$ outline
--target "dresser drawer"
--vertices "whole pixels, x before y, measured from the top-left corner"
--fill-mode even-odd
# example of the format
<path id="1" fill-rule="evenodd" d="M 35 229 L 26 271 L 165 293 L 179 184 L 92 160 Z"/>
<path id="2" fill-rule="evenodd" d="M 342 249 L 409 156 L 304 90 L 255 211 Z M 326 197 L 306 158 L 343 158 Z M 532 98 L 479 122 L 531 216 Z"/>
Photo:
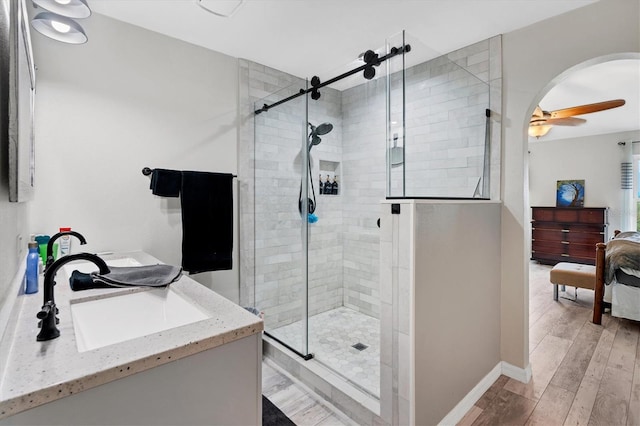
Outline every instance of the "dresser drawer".
<path id="1" fill-rule="evenodd" d="M 566 246 L 569 244 L 563 244 L 562 242 L 558 241 L 534 240 L 532 243 L 532 253 L 539 254 L 543 253 L 555 255 L 561 255 L 566 253 Z"/>
<path id="2" fill-rule="evenodd" d="M 603 233 L 597 232 L 575 232 L 571 231 L 564 234 L 564 241 L 567 241 L 571 243 L 578 243 L 587 245 L 591 245 L 595 248 L 595 244 L 599 242 L 603 242 L 604 238 Z"/>
<path id="3" fill-rule="evenodd" d="M 553 222 L 532 221 L 532 228 L 534 229 L 549 230 L 562 230 L 566 228 L 565 224 Z"/>
<path id="4" fill-rule="evenodd" d="M 578 210 L 578 221 L 582 223 L 591 223 L 602 224 L 606 222 L 606 210 L 600 209 L 585 209 L 587 208 Z"/>
<path id="5" fill-rule="evenodd" d="M 532 241 L 561 241 L 565 240 L 565 236 L 566 232 L 563 232 L 562 229 L 547 229 L 534 228 L 532 231 Z"/>
<path id="6" fill-rule="evenodd" d="M 555 221 L 555 217 L 554 210 L 550 208 L 533 208 L 532 217 L 533 220 L 536 221 L 551 222 Z"/>
<path id="7" fill-rule="evenodd" d="M 596 254 L 596 249 L 595 244 L 591 245 L 592 244 L 567 244 L 567 253 L 570 257 L 589 258 L 595 258 Z"/>
<path id="8" fill-rule="evenodd" d="M 576 209 L 561 209 L 555 211 L 555 215 L 554 219 L 556 222 L 567 223 L 575 223 L 579 222 L 579 211 Z"/>

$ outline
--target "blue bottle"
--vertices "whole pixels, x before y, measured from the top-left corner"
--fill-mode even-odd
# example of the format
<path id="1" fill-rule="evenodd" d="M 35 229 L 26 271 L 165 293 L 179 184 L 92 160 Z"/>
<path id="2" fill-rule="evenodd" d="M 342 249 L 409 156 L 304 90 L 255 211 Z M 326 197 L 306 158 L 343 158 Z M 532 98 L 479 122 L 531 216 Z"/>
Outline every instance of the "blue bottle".
<path id="1" fill-rule="evenodd" d="M 38 264 L 39 256 L 38 249 L 39 247 L 37 242 L 33 241 L 28 243 L 29 253 L 28 251 L 26 270 L 26 286 L 25 293 L 30 294 L 37 293 L 38 289 Z"/>

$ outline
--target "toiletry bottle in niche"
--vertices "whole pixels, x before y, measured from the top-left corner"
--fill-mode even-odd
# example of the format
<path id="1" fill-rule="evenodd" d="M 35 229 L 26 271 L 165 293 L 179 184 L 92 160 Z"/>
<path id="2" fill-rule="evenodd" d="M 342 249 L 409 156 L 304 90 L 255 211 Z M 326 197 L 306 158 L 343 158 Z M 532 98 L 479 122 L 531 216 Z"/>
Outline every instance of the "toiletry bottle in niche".
<path id="1" fill-rule="evenodd" d="M 25 293 L 30 294 L 36 293 L 38 290 L 38 271 L 39 249 L 37 241 L 30 241 L 28 244 L 29 251 L 27 256 L 26 273 L 26 284 Z"/>
<path id="2" fill-rule="evenodd" d="M 339 186 L 338 181 L 338 175 L 335 175 L 334 180 L 332 186 L 332 194 L 334 195 L 338 195 Z"/>
<path id="3" fill-rule="evenodd" d="M 323 194 L 324 188 L 324 184 L 322 179 L 322 175 L 320 173 L 319 178 L 319 194 Z"/>
<path id="4" fill-rule="evenodd" d="M 64 235 L 60 237 L 59 250 L 59 255 L 58 257 L 66 256 L 66 255 L 70 254 L 71 242 L 71 236 L 69 235 Z M 72 231 L 70 227 L 62 227 L 60 228 L 60 232 Z"/>
<path id="5" fill-rule="evenodd" d="M 331 194 L 331 189 L 332 185 L 330 180 L 330 176 L 331 175 L 327 174 L 325 183 L 324 188 L 324 194 Z"/>

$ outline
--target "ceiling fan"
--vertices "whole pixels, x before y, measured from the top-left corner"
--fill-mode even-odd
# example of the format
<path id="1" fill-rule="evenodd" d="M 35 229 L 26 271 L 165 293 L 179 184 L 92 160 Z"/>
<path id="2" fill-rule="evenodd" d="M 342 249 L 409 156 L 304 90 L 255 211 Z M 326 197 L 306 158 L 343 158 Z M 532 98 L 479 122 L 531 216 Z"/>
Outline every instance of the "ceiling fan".
<path id="1" fill-rule="evenodd" d="M 619 107 L 625 105 L 625 100 L 621 99 L 616 99 L 597 103 L 581 105 L 553 111 L 545 111 L 538 105 L 535 109 L 531 118 L 528 132 L 529 136 L 538 138 L 547 134 L 553 125 L 572 126 L 576 126 L 585 123 L 585 119 L 573 117 L 576 116 Z"/>

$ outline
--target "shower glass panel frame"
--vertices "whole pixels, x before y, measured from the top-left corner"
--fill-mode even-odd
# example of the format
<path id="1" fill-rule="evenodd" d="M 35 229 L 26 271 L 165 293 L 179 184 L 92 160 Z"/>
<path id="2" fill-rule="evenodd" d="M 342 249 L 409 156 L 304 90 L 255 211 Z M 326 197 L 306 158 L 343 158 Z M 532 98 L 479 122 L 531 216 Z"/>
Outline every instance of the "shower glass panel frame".
<path id="1" fill-rule="evenodd" d="M 308 339 L 308 242 L 309 224 L 306 213 L 309 208 L 309 156 L 307 130 L 308 126 L 308 96 L 301 96 L 254 116 L 254 155 L 255 183 L 254 200 L 255 212 L 254 216 L 255 302 L 256 308 L 264 314 L 264 330 L 266 334 L 305 359 L 310 359 Z M 298 92 L 301 87 L 309 87 L 306 80 L 291 85 L 254 102 L 254 111 L 266 104 L 273 104 Z M 293 336 L 278 334 L 278 328 L 288 325 L 297 329 Z"/>

